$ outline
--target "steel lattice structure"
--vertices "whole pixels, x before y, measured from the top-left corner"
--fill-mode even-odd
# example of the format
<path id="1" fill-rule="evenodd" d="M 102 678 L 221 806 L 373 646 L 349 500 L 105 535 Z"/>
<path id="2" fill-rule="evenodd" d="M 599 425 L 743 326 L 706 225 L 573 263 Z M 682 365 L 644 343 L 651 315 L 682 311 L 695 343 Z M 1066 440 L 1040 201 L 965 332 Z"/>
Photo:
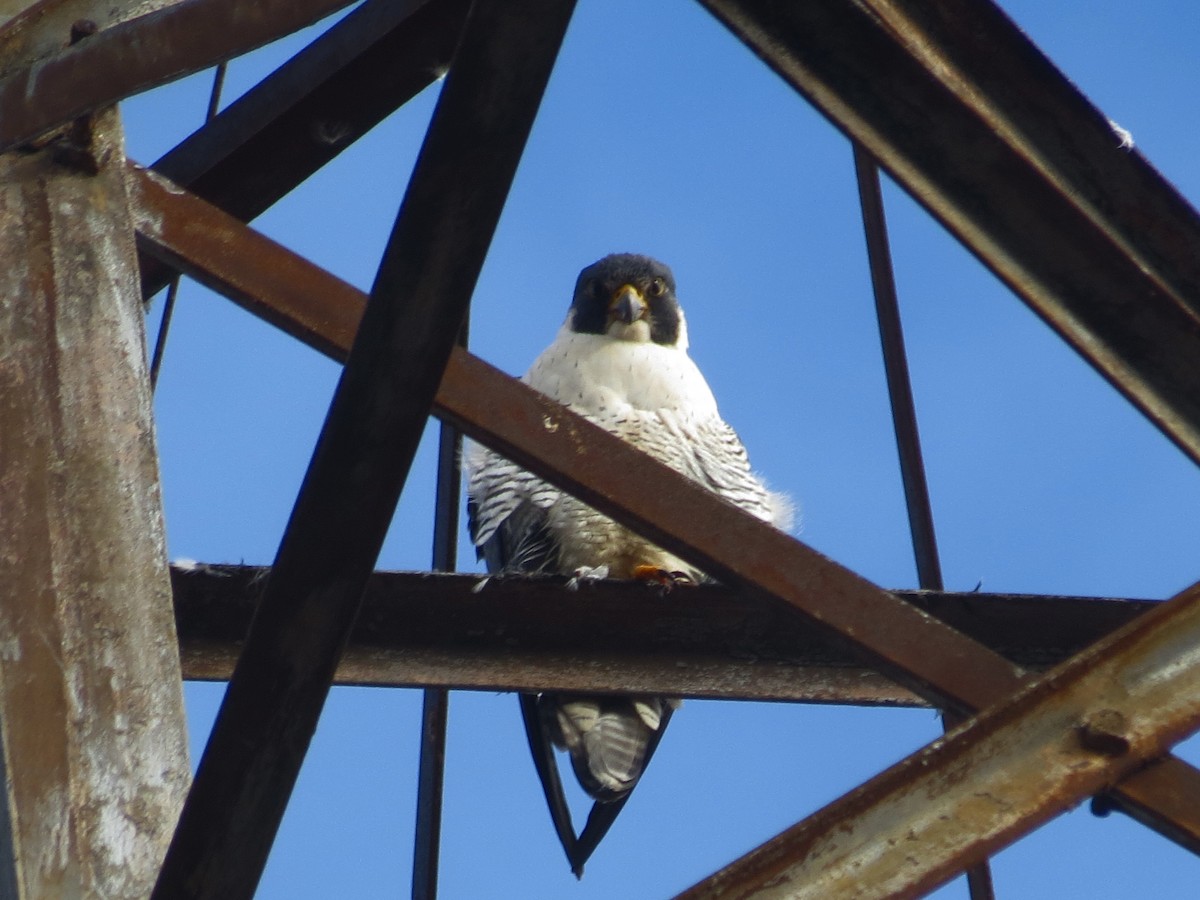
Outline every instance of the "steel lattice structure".
<path id="1" fill-rule="evenodd" d="M 329 14 L 347 3 L 184 0 L 146 11 L 66 0 L 42 0 L 0 30 L 0 151 L 44 155 L 128 184 L 128 221 L 106 226 L 135 233 L 145 296 L 181 271 L 346 366 L 270 577 L 244 569 L 172 574 L 184 677 L 231 679 L 228 693 L 155 884 L 155 898 L 252 895 L 331 684 L 335 681 L 430 687 L 414 895 L 433 896 L 437 861 L 439 688 L 632 690 L 708 697 L 931 704 L 962 722 L 945 736 L 686 892 L 683 897 L 837 896 L 850 871 L 885 895 L 909 896 L 932 888 L 1069 807 L 1094 794 L 1190 850 L 1200 852 L 1200 773 L 1169 750 L 1200 725 L 1200 668 L 1178 662 L 1200 645 L 1200 589 L 1160 604 L 943 594 L 894 307 L 875 165 L 887 171 L 1192 459 L 1200 463 L 1200 289 L 1200 216 L 1138 156 L 1115 151 L 1110 125 L 988 0 L 701 1 L 713 14 L 854 142 L 923 594 L 891 594 L 756 520 L 476 358 L 459 344 L 472 292 L 574 5 L 572 0 L 368 1 L 153 166 L 125 162 L 107 138 L 104 106 L 240 54 Z M 670 602 L 648 614 L 621 585 L 603 585 L 594 608 L 563 613 L 558 580 L 499 580 L 486 611 L 464 604 L 473 582 L 457 576 L 371 576 L 425 421 L 431 413 L 714 574 L 723 584 L 687 598 L 689 627 L 673 627 Z M 366 295 L 247 227 L 250 221 L 446 70 L 450 70 L 373 288 Z M 443 466 L 435 568 L 450 568 L 456 488 L 451 463 Z M 19 847 L 37 842 L 21 808 L 5 828 L 12 893 L 27 896 Z M 333 142 L 297 141 L 306 124 L 334 107 L 344 128 Z M 583 630 L 595 668 L 566 668 L 554 649 Z M 463 620 L 499 616 L 510 630 L 503 649 L 490 644 Z M 643 619 L 635 648 L 608 626 Z M 5 749 L 8 779 L 23 779 L 10 732 Z M 977 871 L 972 892 L 987 896 L 986 871 Z M 55 44 L 86 17 L 71 48 Z M 874 850 L 904 836 L 905 854 Z M 454 436 L 446 432 L 442 461 L 454 460 Z"/>

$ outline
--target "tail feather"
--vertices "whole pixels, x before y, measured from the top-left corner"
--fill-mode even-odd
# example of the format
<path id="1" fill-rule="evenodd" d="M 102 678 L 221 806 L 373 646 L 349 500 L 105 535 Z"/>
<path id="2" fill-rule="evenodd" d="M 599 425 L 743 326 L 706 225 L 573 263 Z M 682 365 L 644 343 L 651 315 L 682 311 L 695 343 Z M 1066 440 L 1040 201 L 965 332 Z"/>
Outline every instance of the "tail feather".
<path id="1" fill-rule="evenodd" d="M 633 698 L 602 696 L 580 696 L 560 697 L 544 696 L 542 702 L 544 716 L 551 719 L 547 724 L 556 743 L 568 750 L 576 776 L 588 794 L 600 802 L 613 802 L 623 797 L 633 788 L 645 767 L 647 748 L 657 729 L 665 703 L 660 697 Z"/>
<path id="2" fill-rule="evenodd" d="M 582 877 L 584 865 L 608 831 L 629 798 L 631 792 L 627 792 L 614 802 L 602 802 L 598 801 L 594 803 L 583 832 L 579 835 L 574 848 L 574 854 L 567 854 L 576 878 Z M 662 703 L 658 726 L 652 733 L 644 752 L 641 765 L 643 770 L 649 763 L 660 742 L 671 715 L 678 705 L 678 701 L 668 701 Z"/>
<path id="3" fill-rule="evenodd" d="M 522 712 L 534 761 L 558 836 L 575 875 L 581 878 L 584 864 L 614 822 L 649 761 L 678 701 L 657 697 L 619 697 L 592 695 L 521 695 Z M 585 790 L 595 801 L 583 832 L 576 838 L 550 745 L 568 750 L 576 776 Z"/>

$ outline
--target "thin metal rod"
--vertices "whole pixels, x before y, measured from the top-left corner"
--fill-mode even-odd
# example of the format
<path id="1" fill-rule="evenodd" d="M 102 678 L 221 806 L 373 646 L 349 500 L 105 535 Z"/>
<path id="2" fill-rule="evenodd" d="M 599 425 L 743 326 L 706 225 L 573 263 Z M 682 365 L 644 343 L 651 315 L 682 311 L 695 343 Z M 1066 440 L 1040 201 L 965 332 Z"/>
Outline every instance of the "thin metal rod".
<path id="1" fill-rule="evenodd" d="M 180 285 L 181 276 L 177 275 L 171 281 L 168 287 L 151 362 L 149 375 L 150 387 L 152 392 L 156 390 L 158 378 L 165 350 L 166 343 Z"/>
<path id="2" fill-rule="evenodd" d="M 944 589 L 927 481 L 916 416 L 882 198 L 878 166 L 870 155 L 856 142 L 852 142 L 854 160 L 887 383 L 919 584 L 921 590 L 940 591 Z M 994 900 L 995 896 L 990 866 L 984 861 L 968 868 L 966 877 L 971 900 Z M 946 712 L 942 719 L 946 731 L 963 722 L 962 717 Z"/>
<path id="3" fill-rule="evenodd" d="M 206 110 L 205 123 L 211 123 L 219 110 L 228 65 L 227 61 L 222 61 L 215 67 L 213 83 L 211 88 L 209 102 Z"/>
<path id="4" fill-rule="evenodd" d="M 412 889 L 413 900 L 435 900 L 437 892 L 449 694 L 445 688 L 426 688 L 423 699 Z M 444 422 L 439 428 L 439 440 L 432 556 L 433 571 L 455 572 L 458 547 L 459 510 L 461 498 L 461 432 Z M 467 347 L 468 323 L 464 320 L 458 342 L 460 347 Z"/>
<path id="5" fill-rule="evenodd" d="M 920 589 L 940 591 L 944 589 L 916 416 L 890 252 L 877 164 L 855 141 L 853 153 L 888 390 Z"/>
<path id="6" fill-rule="evenodd" d="M 416 825 L 412 887 L 412 900 L 434 900 L 437 895 L 441 821 L 449 692 L 443 688 L 429 688 L 424 691 L 423 699 Z"/>
<path id="7" fill-rule="evenodd" d="M 151 363 L 149 376 L 151 391 L 155 391 L 179 289 L 181 276 L 177 275 L 171 279 L 165 301 Z M 211 123 L 218 110 L 228 65 L 224 60 L 216 66 L 205 117 L 205 123 Z"/>
<path id="8" fill-rule="evenodd" d="M 434 571 L 455 572 L 458 552 L 459 511 L 461 500 L 461 469 L 460 464 L 462 436 L 459 430 L 443 423 L 439 432 L 439 445 L 436 481 L 435 514 L 432 553 L 432 567 Z M 456 344 L 465 350 L 468 341 L 469 323 L 464 318 Z"/>

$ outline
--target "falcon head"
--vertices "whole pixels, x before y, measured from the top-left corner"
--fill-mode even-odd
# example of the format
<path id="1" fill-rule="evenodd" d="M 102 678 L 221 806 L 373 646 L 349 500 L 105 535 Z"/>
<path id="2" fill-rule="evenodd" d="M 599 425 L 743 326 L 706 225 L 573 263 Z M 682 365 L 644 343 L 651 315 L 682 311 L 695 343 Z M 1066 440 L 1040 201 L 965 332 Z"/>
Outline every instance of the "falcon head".
<path id="1" fill-rule="evenodd" d="M 633 254 L 612 254 L 583 269 L 579 276 L 566 326 L 576 333 L 603 335 L 619 340 L 641 343 L 652 343 L 686 350 L 686 325 L 675 294 L 675 282 L 670 269 L 664 264 L 645 256 Z"/>

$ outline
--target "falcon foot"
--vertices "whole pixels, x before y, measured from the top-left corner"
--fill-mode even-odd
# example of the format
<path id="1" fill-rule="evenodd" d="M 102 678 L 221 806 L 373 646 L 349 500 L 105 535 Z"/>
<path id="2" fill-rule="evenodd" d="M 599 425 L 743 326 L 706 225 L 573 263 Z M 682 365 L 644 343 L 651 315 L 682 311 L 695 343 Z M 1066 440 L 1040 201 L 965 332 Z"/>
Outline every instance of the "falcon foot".
<path id="1" fill-rule="evenodd" d="M 632 577 L 637 580 L 656 585 L 667 593 L 677 586 L 696 586 L 696 581 L 686 573 L 681 571 L 669 571 L 659 567 L 648 565 L 640 565 L 633 568 Z"/>
<path id="2" fill-rule="evenodd" d="M 609 574 L 609 567 L 605 565 L 594 567 L 589 567 L 585 566 L 577 568 L 573 573 L 566 585 L 568 590 L 578 590 L 581 584 L 606 579 Z"/>

